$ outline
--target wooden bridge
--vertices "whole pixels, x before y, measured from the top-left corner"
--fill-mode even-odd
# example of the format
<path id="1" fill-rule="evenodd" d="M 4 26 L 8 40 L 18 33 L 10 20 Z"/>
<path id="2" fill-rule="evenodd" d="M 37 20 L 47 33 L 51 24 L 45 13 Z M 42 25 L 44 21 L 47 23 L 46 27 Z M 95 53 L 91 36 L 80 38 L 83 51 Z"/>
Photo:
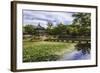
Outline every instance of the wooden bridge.
<path id="1" fill-rule="evenodd" d="M 90 39 L 86 39 L 76 38 L 67 38 L 65 39 L 47 39 L 44 41 L 48 41 L 61 42 L 73 42 L 71 43 L 77 42 L 81 43 L 82 42 L 90 43 L 92 41 Z"/>

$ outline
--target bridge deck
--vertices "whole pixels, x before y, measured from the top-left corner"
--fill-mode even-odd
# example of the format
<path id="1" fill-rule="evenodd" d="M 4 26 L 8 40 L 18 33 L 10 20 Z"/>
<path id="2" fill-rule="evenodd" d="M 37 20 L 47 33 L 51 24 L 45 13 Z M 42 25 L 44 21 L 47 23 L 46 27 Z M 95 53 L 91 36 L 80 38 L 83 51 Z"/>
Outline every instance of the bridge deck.
<path id="1" fill-rule="evenodd" d="M 48 39 L 45 41 L 50 41 L 63 42 L 77 42 L 75 41 L 82 42 L 87 42 L 88 43 L 92 41 L 89 39 L 80 39 L 76 38 L 78 39 L 74 38 L 73 39 L 71 38 L 72 39 L 68 38 L 66 39 Z"/>

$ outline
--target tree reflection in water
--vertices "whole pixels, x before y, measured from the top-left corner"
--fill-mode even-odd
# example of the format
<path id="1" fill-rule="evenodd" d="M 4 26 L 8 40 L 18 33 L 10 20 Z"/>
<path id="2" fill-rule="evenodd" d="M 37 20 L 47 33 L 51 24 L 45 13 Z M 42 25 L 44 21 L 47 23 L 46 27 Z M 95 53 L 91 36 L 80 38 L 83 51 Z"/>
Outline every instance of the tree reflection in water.
<path id="1" fill-rule="evenodd" d="M 89 43 L 78 43 L 77 45 L 76 43 L 75 50 L 76 48 L 79 52 L 81 50 L 83 54 L 88 54 L 86 53 L 90 54 L 91 46 L 91 44 Z"/>

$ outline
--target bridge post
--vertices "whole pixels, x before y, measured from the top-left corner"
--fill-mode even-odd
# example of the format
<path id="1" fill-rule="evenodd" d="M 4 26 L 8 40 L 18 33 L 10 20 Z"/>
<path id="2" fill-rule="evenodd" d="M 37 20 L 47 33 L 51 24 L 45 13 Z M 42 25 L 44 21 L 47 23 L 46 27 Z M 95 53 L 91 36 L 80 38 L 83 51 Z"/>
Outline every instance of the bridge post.
<path id="1" fill-rule="evenodd" d="M 87 44 L 89 41 L 86 41 Z"/>
<path id="2" fill-rule="evenodd" d="M 76 41 L 72 40 L 72 44 L 73 43 Z"/>
<path id="3" fill-rule="evenodd" d="M 79 42 L 80 43 L 81 43 L 80 39 Z"/>

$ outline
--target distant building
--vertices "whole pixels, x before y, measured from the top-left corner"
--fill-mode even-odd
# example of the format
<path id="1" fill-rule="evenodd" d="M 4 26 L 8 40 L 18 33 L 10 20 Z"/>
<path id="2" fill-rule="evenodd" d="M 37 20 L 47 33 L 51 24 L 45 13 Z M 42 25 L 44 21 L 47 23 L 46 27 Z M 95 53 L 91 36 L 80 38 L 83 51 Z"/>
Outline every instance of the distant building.
<path id="1" fill-rule="evenodd" d="M 39 23 L 38 25 L 35 29 L 37 34 L 35 35 L 42 36 L 46 34 L 46 31 L 44 27 L 42 27 Z"/>

